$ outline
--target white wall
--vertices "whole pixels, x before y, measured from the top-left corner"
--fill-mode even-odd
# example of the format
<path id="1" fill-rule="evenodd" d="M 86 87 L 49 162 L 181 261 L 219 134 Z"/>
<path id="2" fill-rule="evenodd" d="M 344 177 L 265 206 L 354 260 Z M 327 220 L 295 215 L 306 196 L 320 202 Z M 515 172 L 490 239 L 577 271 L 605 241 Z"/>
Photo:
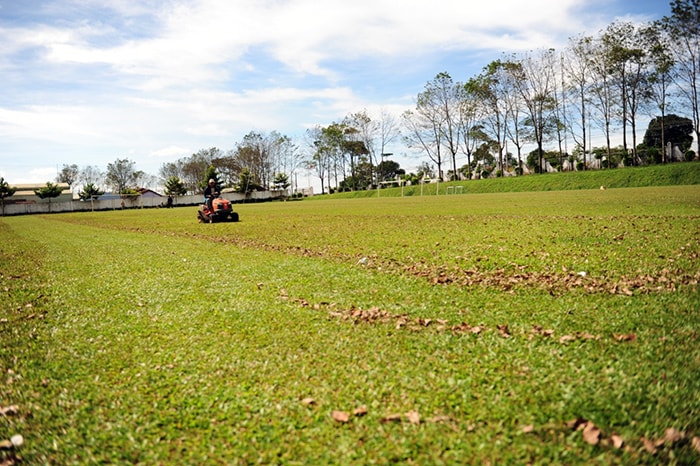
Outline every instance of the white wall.
<path id="1" fill-rule="evenodd" d="M 99 201 L 75 201 L 65 202 L 35 203 L 5 204 L 4 215 L 17 215 L 64 212 L 73 212 L 99 210 L 116 210 L 122 208 L 120 199 Z M 238 193 L 223 193 L 222 197 L 236 203 L 265 201 L 282 197 L 280 192 L 252 192 L 248 196 Z M 124 198 L 124 208 L 155 208 L 165 204 L 167 197 L 144 197 L 140 196 L 135 198 Z M 199 205 L 203 200 L 203 196 L 199 195 L 177 196 L 173 200 L 174 206 L 192 206 Z"/>

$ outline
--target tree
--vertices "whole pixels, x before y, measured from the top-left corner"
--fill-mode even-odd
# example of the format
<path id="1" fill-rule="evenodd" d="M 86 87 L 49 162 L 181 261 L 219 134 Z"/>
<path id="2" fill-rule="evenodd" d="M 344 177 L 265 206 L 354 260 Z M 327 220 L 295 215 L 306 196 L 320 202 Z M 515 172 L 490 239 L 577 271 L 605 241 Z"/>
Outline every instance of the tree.
<path id="1" fill-rule="evenodd" d="M 627 133 L 628 123 L 631 129 L 632 137 L 632 164 L 637 163 L 636 150 L 636 118 L 639 110 L 648 100 L 648 55 L 645 49 L 640 46 L 644 43 L 642 29 L 629 22 L 615 22 L 608 26 L 601 38 L 602 49 L 607 65 L 607 70 L 615 85 L 619 98 L 622 128 L 623 150 L 628 153 Z"/>
<path id="2" fill-rule="evenodd" d="M 236 187 L 236 192 L 243 193 L 247 194 L 253 191 L 261 190 L 262 188 L 255 180 L 253 176 L 247 167 L 242 169 L 241 173 L 239 175 L 239 183 Z"/>
<path id="3" fill-rule="evenodd" d="M 284 191 L 290 186 L 289 179 L 288 175 L 284 173 L 278 173 L 275 177 L 273 181 L 273 186 L 274 184 L 275 189 Z"/>
<path id="4" fill-rule="evenodd" d="M 443 177 L 443 148 L 447 153 L 452 166 L 452 172 L 456 174 L 456 154 L 460 151 L 461 137 L 460 133 L 463 127 L 461 123 L 461 105 L 463 100 L 464 86 L 459 83 L 455 84 L 448 72 L 441 72 L 425 85 L 424 91 L 417 95 L 415 111 L 404 112 L 403 118 L 407 133 L 404 139 L 408 146 L 423 152 L 437 165 L 439 177 Z"/>
<path id="5" fill-rule="evenodd" d="M 452 170 L 453 174 L 457 173 L 456 155 L 460 150 L 461 136 L 460 134 L 462 127 L 460 123 L 462 115 L 461 110 L 461 105 L 464 100 L 464 86 L 460 83 L 455 83 L 447 72 L 441 72 L 431 81 L 427 84 L 421 100 L 423 101 L 424 105 L 433 105 L 440 120 L 439 130 L 442 132 L 442 142 L 449 154 L 452 165 Z"/>
<path id="6" fill-rule="evenodd" d="M 349 156 L 350 164 L 350 177 L 351 179 L 349 183 L 345 183 L 346 187 L 352 190 L 357 190 L 360 186 L 358 182 L 359 178 L 357 172 L 357 167 L 362 163 L 366 162 L 369 153 L 361 136 L 358 130 L 350 126 L 344 125 L 343 136 L 343 140 L 341 144 L 341 152 Z M 344 173 L 344 178 L 347 178 L 347 174 Z"/>
<path id="7" fill-rule="evenodd" d="M 393 180 L 399 175 L 405 174 L 405 170 L 401 169 L 399 164 L 397 162 L 390 160 L 384 160 L 378 165 L 377 170 L 378 176 L 381 181 Z"/>
<path id="8" fill-rule="evenodd" d="M 556 130 L 558 123 L 555 116 L 556 102 L 553 96 L 555 83 L 554 68 L 554 60 L 555 56 L 553 48 L 526 55 L 516 62 L 505 64 L 505 69 L 513 78 L 514 87 L 523 99 L 524 109 L 527 116 L 524 123 L 531 130 L 528 139 L 537 145 L 540 167 L 542 166 L 544 151 L 543 146 L 544 142 L 549 140 Z"/>
<path id="9" fill-rule="evenodd" d="M 681 152 L 684 153 L 690 148 L 693 141 L 693 124 L 691 119 L 672 114 L 662 117 L 658 117 L 651 120 L 645 133 L 643 143 L 645 147 L 659 149 L 660 153 L 665 152 L 665 145 L 668 143 L 674 146 L 678 146 Z"/>
<path id="10" fill-rule="evenodd" d="M 613 128 L 614 118 L 619 107 L 619 99 L 614 92 L 614 80 L 610 70 L 612 69 L 611 60 L 602 39 L 598 38 L 594 43 L 590 57 L 591 63 L 591 69 L 593 73 L 593 81 L 590 90 L 592 96 L 591 105 L 594 112 L 589 119 L 593 119 L 598 126 L 603 130 L 606 139 L 607 159 L 611 160 L 612 156 L 611 135 Z M 583 170 L 586 170 L 586 153 L 584 152 Z"/>
<path id="11" fill-rule="evenodd" d="M 89 184 L 84 185 L 82 190 L 78 194 L 80 199 L 84 201 L 91 200 L 91 209 L 93 206 L 92 202 L 101 195 L 104 194 L 104 191 L 100 190 L 97 186 L 92 183 L 87 183 Z"/>
<path id="12" fill-rule="evenodd" d="M 483 142 L 488 140 L 488 136 L 484 131 L 481 121 L 482 117 L 480 101 L 477 90 L 472 87 L 473 82 L 469 82 L 463 85 L 463 90 L 459 110 L 460 112 L 459 123 L 461 127 L 459 132 L 461 136 L 461 149 L 467 158 L 466 170 L 460 170 L 460 173 L 464 173 L 469 180 L 471 177 L 472 157 L 478 145 Z M 520 149 L 518 145 L 519 154 Z"/>
<path id="13" fill-rule="evenodd" d="M 594 39 L 589 36 L 582 36 L 570 40 L 564 60 L 564 70 L 568 85 L 563 92 L 572 98 L 575 103 L 572 107 L 572 111 L 576 117 L 577 122 L 567 126 L 576 144 L 584 155 L 590 151 L 590 147 L 588 147 L 587 118 L 590 111 L 589 107 L 591 88 L 593 84 L 593 65 L 592 58 L 594 51 Z"/>
<path id="14" fill-rule="evenodd" d="M 509 106 L 512 101 L 507 97 L 515 91 L 513 79 L 514 73 L 507 71 L 516 65 L 510 61 L 496 60 L 488 64 L 477 77 L 470 79 L 466 84 L 468 92 L 473 94 L 480 101 L 482 118 L 480 127 L 487 138 L 474 152 L 476 158 L 477 151 L 482 159 L 485 157 L 484 150 L 495 150 L 498 155 L 499 164 L 503 167 L 503 155 L 505 143 L 508 132 L 509 117 L 512 113 Z"/>
<path id="15" fill-rule="evenodd" d="M 59 196 L 62 192 L 63 188 L 57 184 L 47 182 L 45 186 L 41 188 L 33 191 L 40 199 L 49 199 L 49 213 L 51 210 L 51 199 Z"/>
<path id="16" fill-rule="evenodd" d="M 83 188 L 79 193 L 79 198 L 82 200 L 91 200 L 96 198 L 105 193 L 98 188 L 98 187 L 90 183 L 84 186 Z"/>
<path id="17" fill-rule="evenodd" d="M 673 57 L 671 53 L 671 39 L 664 31 L 660 22 L 656 22 L 644 30 L 643 34 L 646 47 L 649 51 L 650 59 L 653 66 L 649 76 L 649 93 L 651 100 L 655 103 L 655 107 L 654 111 L 658 110 L 661 114 L 659 123 L 660 133 L 661 162 L 666 163 L 666 151 L 665 122 L 669 89 L 675 78 L 676 74 Z"/>
<path id="18" fill-rule="evenodd" d="M 167 181 L 171 177 L 175 177 L 179 178 L 190 194 L 201 193 L 204 188 L 201 184 L 205 177 L 205 173 L 210 166 L 212 166 L 215 159 L 223 157 L 222 151 L 215 147 L 207 149 L 202 149 L 188 157 L 181 158 L 176 161 L 163 164 L 160 168 L 159 175 L 163 181 Z"/>
<path id="19" fill-rule="evenodd" d="M 695 140 L 700 144 L 700 0 L 672 0 L 670 4 L 672 13 L 670 17 L 663 17 L 662 26 L 673 39 L 670 44 L 677 71 L 677 80 L 681 83 L 678 87 L 680 95 L 687 103 L 691 110 L 691 117 L 695 133 Z"/>
<path id="20" fill-rule="evenodd" d="M 233 155 L 241 169 L 246 167 L 258 186 L 269 187 L 275 173 L 281 171 L 281 165 L 289 163 L 300 163 L 294 157 L 295 147 L 289 138 L 274 131 L 269 134 L 253 132 L 248 133 L 238 145 Z M 284 159 L 291 156 L 291 160 Z"/>
<path id="21" fill-rule="evenodd" d="M 107 167 L 106 182 L 113 187 L 114 191 L 119 194 L 127 193 L 130 189 L 132 191 L 136 188 L 139 181 L 145 174 L 141 171 L 134 169 L 135 162 L 131 161 L 128 159 L 118 159 L 113 163 L 109 163 Z"/>
<path id="22" fill-rule="evenodd" d="M 183 196 L 187 193 L 187 189 L 183 182 L 176 176 L 169 177 L 164 186 L 165 190 L 165 194 L 172 196 Z"/>
<path id="23" fill-rule="evenodd" d="M 198 185 L 199 192 L 204 192 L 209 183 L 209 180 L 214 180 L 215 182 L 216 191 L 221 192 L 221 182 L 216 168 L 213 165 L 208 167 Z"/>
<path id="24" fill-rule="evenodd" d="M 345 134 L 346 126 L 343 124 L 333 123 L 326 127 L 319 126 L 307 131 L 307 136 L 310 140 L 309 144 L 313 152 L 309 164 L 316 172 L 320 179 L 322 192 L 325 193 L 324 188 L 324 180 L 328 177 L 328 185 L 330 190 L 330 174 L 333 173 L 335 180 L 335 186 L 338 187 L 338 176 L 339 172 L 344 174 L 345 168 L 346 141 Z"/>
<path id="25" fill-rule="evenodd" d="M 80 171 L 78 181 L 84 186 L 89 184 L 98 185 L 103 185 L 104 173 L 96 166 L 84 166 Z"/>
<path id="26" fill-rule="evenodd" d="M 78 180 L 79 176 L 79 169 L 77 165 L 74 164 L 70 165 L 63 165 L 63 167 L 56 178 L 57 183 L 66 183 L 72 188 L 74 183 Z"/>
<path id="27" fill-rule="evenodd" d="M 84 201 L 91 200 L 96 198 L 105 193 L 101 190 L 97 186 L 92 183 L 89 183 L 82 187 L 84 188 L 78 194 L 80 199 Z"/>
<path id="28" fill-rule="evenodd" d="M 5 211 L 5 198 L 13 196 L 17 189 L 12 187 L 5 181 L 3 177 L 0 177 L 0 202 L 2 205 L 2 214 L 4 217 Z"/>

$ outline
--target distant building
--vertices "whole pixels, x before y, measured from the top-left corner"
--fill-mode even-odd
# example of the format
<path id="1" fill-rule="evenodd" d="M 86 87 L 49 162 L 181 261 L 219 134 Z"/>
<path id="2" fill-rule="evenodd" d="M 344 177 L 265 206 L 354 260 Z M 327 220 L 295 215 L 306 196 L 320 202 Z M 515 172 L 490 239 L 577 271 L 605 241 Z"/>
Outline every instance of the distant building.
<path id="1" fill-rule="evenodd" d="M 138 188 L 137 190 L 141 195 L 144 198 L 154 198 L 163 197 L 162 195 L 150 189 L 144 188 Z"/>
<path id="2" fill-rule="evenodd" d="M 35 190 L 39 190 L 46 187 L 46 183 L 40 184 L 35 184 L 23 184 L 9 185 L 13 188 L 17 188 L 15 192 L 12 196 L 5 198 L 5 204 L 32 203 L 30 204 L 41 203 L 71 202 L 73 198 L 70 187 L 67 183 L 55 183 L 62 188 L 62 192 L 58 197 L 49 199 L 50 198 L 41 199 L 35 194 Z"/>

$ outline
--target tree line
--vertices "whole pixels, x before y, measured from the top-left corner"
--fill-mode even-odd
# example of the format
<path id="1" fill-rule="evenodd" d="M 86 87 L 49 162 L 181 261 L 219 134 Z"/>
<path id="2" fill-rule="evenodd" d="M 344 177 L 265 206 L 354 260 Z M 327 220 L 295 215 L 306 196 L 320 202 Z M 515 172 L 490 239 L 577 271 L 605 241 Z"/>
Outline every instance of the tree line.
<path id="1" fill-rule="evenodd" d="M 485 66 L 481 73 L 462 82 L 455 82 L 447 72 L 439 73 L 418 96 L 416 106 L 402 115 L 407 145 L 426 154 L 437 167 L 441 178 L 446 164 L 449 178 L 479 176 L 472 172 L 479 166 L 495 167 L 501 176 L 508 170 L 520 175 L 527 168 L 543 172 L 549 164 L 561 169 L 577 167 L 585 170 L 595 160 L 600 167 L 609 167 L 669 161 L 672 154 L 667 145 L 675 146 L 689 160 L 696 156 L 689 150 L 694 137 L 699 141 L 698 74 L 700 70 L 700 9 L 698 0 L 673 0 L 671 4 L 671 15 L 647 24 L 615 22 L 595 35 L 572 37 L 564 50 L 546 49 L 504 55 Z M 653 118 L 644 141 L 637 141 L 638 122 L 643 115 Z M 591 133 L 594 125 L 605 137 L 605 147 L 596 149 L 591 146 Z M 613 147 L 612 134 L 621 134 L 622 147 Z M 466 155 L 467 165 L 459 167 L 456 160 L 459 155 Z M 671 114 L 671 110 L 688 114 L 689 118 Z M 529 146 L 535 149 L 528 153 L 522 151 Z"/>

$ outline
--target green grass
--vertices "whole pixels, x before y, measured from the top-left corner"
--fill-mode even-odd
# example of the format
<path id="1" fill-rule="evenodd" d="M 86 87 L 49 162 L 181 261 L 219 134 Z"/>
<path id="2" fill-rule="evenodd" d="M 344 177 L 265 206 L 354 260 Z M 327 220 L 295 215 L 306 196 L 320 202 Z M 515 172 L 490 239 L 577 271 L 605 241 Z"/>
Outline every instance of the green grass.
<path id="1" fill-rule="evenodd" d="M 444 194 L 456 194 L 496 193 L 501 192 L 530 192 L 597 189 L 603 186 L 608 189 L 615 188 L 693 185 L 700 184 L 700 162 L 688 162 L 640 167 L 627 167 L 618 169 L 598 170 L 575 172 L 562 172 L 528 176 L 497 178 L 441 183 L 429 183 L 422 186 L 407 186 L 403 188 L 391 188 L 376 190 L 337 193 L 332 197 L 352 198 L 412 196 Z M 315 200 L 325 199 L 325 196 L 315 196 Z"/>
<path id="2" fill-rule="evenodd" d="M 196 224 L 195 208 L 137 210 L 1 218 L 0 227 L 0 407 L 17 406 L 16 413 L 0 417 L 0 440 L 22 434 L 26 444 L 5 456 L 19 455 L 26 464 L 484 464 L 621 464 L 696 463 L 700 458 L 691 441 L 700 435 L 700 301 L 698 291 L 700 243 L 700 186 L 357 199 L 237 205 L 241 223 Z M 592 446 L 566 422 L 580 417 L 602 429 L 601 442 Z M 671 426 L 685 434 L 685 439 L 647 452 L 642 439 L 659 440 Z M 333 420 L 334 410 L 351 414 L 346 423 Z M 620 450 L 611 444 L 613 433 L 626 441 Z M 364 406 L 366 415 L 352 415 Z"/>

